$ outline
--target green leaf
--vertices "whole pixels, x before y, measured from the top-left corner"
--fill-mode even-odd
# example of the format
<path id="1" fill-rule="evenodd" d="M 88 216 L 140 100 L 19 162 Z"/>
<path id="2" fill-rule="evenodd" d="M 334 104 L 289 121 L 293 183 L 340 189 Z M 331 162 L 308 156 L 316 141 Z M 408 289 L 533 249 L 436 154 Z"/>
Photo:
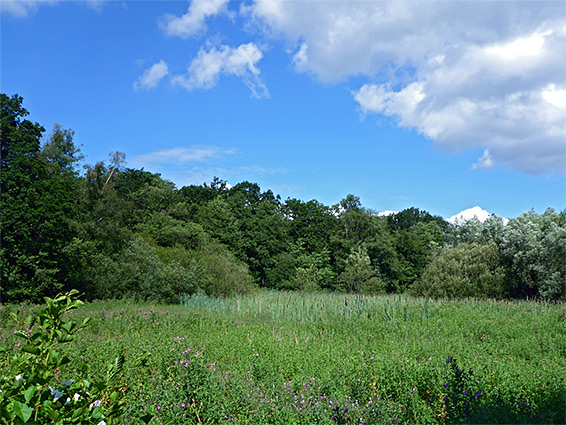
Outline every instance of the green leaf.
<path id="1" fill-rule="evenodd" d="M 58 360 L 58 362 L 57 366 L 59 367 L 64 365 L 70 363 L 71 359 L 67 356 L 66 355 L 62 357 Z"/>
<path id="2" fill-rule="evenodd" d="M 99 407 L 95 407 L 92 412 L 90 416 L 94 419 L 103 419 L 104 417 L 104 415 L 102 409 Z"/>
<path id="3" fill-rule="evenodd" d="M 50 403 L 48 406 L 45 402 L 42 410 L 47 413 L 51 420 L 55 423 L 61 418 L 61 414 L 55 409 L 52 408 Z"/>
<path id="4" fill-rule="evenodd" d="M 21 347 L 23 352 L 26 352 L 35 355 L 39 355 L 40 353 L 40 349 L 36 346 L 32 344 L 26 344 Z"/>
<path id="5" fill-rule="evenodd" d="M 82 407 L 82 408 L 75 409 L 73 412 L 72 419 L 73 420 L 75 420 L 81 417 L 86 411 L 86 407 Z"/>
<path id="6" fill-rule="evenodd" d="M 75 339 L 75 335 L 70 335 L 68 334 L 64 335 L 60 333 L 57 337 L 57 341 L 60 343 L 64 343 L 74 341 Z"/>
<path id="7" fill-rule="evenodd" d="M 36 386 L 31 385 L 26 391 L 25 390 L 24 397 L 28 404 L 33 397 L 33 396 L 36 390 Z"/>
<path id="8" fill-rule="evenodd" d="M 68 321 L 70 322 L 63 323 L 61 326 L 61 329 L 65 330 L 70 335 L 75 327 L 76 323 L 72 321 Z"/>
<path id="9" fill-rule="evenodd" d="M 23 403 L 17 401 L 13 401 L 13 409 L 15 414 L 25 423 L 28 421 L 32 414 L 32 408 Z"/>

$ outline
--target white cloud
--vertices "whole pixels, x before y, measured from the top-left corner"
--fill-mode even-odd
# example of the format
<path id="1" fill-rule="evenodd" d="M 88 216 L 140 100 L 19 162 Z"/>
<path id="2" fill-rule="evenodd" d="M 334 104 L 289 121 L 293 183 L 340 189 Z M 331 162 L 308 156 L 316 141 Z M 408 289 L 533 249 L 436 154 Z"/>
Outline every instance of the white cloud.
<path id="1" fill-rule="evenodd" d="M 25 18 L 30 14 L 36 12 L 39 6 L 46 5 L 53 5 L 59 2 L 61 0 L 0 0 L 0 13 L 8 13 L 18 18 Z"/>
<path id="2" fill-rule="evenodd" d="M 472 165 L 471 169 L 490 169 L 494 167 L 495 163 L 488 149 L 485 149 L 483 154 L 478 160 L 478 162 Z"/>
<path id="3" fill-rule="evenodd" d="M 177 147 L 135 156 L 129 161 L 138 166 L 142 166 L 177 165 L 194 162 L 203 162 L 219 158 L 227 155 L 231 155 L 235 153 L 235 149 L 225 149 L 215 146 L 205 146 L 196 145 L 189 147 Z"/>
<path id="4" fill-rule="evenodd" d="M 378 217 L 385 217 L 395 215 L 399 213 L 399 211 L 387 210 L 379 212 L 377 214 Z"/>
<path id="5" fill-rule="evenodd" d="M 284 40 L 290 47 L 290 59 L 297 72 L 306 72 L 325 84 L 346 81 L 353 76 L 367 80 L 351 93 L 362 111 L 391 117 L 404 127 L 412 128 L 448 152 L 481 148 L 490 153 L 475 168 L 498 165 L 534 174 L 548 172 L 564 173 L 566 161 L 566 106 L 566 18 L 562 2 L 486 1 L 482 2 L 393 0 L 354 2 L 256 0 L 252 6 L 244 8 L 244 12 L 266 36 Z"/>
<path id="6" fill-rule="evenodd" d="M 155 167 L 157 172 L 159 172 L 166 178 L 174 182 L 179 187 L 190 185 L 199 185 L 205 182 L 211 182 L 215 176 L 219 176 L 223 179 L 234 182 L 251 181 L 258 181 L 270 176 L 287 173 L 287 170 L 283 168 L 277 168 L 265 167 L 257 165 L 242 165 L 244 166 L 222 167 L 215 167 L 191 166 L 190 168 L 176 167 L 170 167 L 159 169 Z"/>
<path id="7" fill-rule="evenodd" d="M 24 18 L 36 12 L 40 6 L 49 5 L 55 5 L 64 0 L 0 0 L 0 13 L 8 13 L 18 18 Z M 100 10 L 103 3 L 110 0 L 82 0 L 86 5 L 96 10 Z"/>
<path id="8" fill-rule="evenodd" d="M 164 15 L 160 22 L 160 26 L 169 36 L 177 36 L 183 38 L 188 38 L 194 35 L 202 32 L 206 30 L 205 20 L 210 17 L 227 11 L 226 6 L 229 0 L 193 0 L 189 7 L 188 12 L 180 17 L 168 14 Z"/>
<path id="9" fill-rule="evenodd" d="M 235 48 L 223 45 L 218 48 L 212 47 L 208 51 L 201 49 L 196 57 L 189 66 L 187 75 L 181 75 L 175 76 L 172 80 L 174 84 L 177 84 L 189 90 L 198 89 L 209 89 L 213 87 L 217 84 L 220 75 L 233 75 L 241 78 L 251 91 L 253 96 L 257 98 L 269 98 L 269 92 L 260 77 L 260 71 L 256 65 L 262 59 L 263 54 L 259 48 L 253 43 L 243 44 Z"/>
<path id="10" fill-rule="evenodd" d="M 134 82 L 133 86 L 135 90 L 144 89 L 150 89 L 156 87 L 159 82 L 169 73 L 167 64 L 163 60 L 159 60 L 161 61 L 157 63 L 148 68 L 138 80 L 139 81 Z"/>
<path id="11" fill-rule="evenodd" d="M 460 212 L 457 214 L 447 219 L 448 222 L 452 223 L 457 225 L 462 224 L 469 220 L 473 219 L 477 219 L 478 221 L 483 222 L 490 218 L 492 215 L 487 211 L 478 206 L 473 207 Z"/>
<path id="12" fill-rule="evenodd" d="M 549 31 L 545 34 L 534 34 L 528 37 L 522 38 L 518 38 L 510 42 L 495 45 L 486 49 L 487 53 L 496 55 L 508 60 L 515 59 L 524 56 L 535 56 L 541 53 L 541 51 L 544 45 L 544 35 L 548 35 Z"/>

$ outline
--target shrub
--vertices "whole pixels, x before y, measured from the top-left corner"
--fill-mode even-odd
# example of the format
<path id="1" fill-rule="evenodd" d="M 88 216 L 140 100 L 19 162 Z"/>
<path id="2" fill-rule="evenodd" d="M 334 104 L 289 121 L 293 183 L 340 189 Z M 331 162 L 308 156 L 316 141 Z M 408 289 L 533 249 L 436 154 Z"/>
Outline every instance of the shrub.
<path id="1" fill-rule="evenodd" d="M 426 267 L 420 280 L 409 289 L 413 295 L 435 298 L 463 298 L 467 297 L 484 298 L 490 297 L 497 298 L 502 298 L 505 294 L 506 269 L 503 264 L 496 244 L 492 242 L 485 245 L 475 243 L 469 244 L 462 244 L 455 248 L 450 248 L 434 257 L 430 264 Z"/>

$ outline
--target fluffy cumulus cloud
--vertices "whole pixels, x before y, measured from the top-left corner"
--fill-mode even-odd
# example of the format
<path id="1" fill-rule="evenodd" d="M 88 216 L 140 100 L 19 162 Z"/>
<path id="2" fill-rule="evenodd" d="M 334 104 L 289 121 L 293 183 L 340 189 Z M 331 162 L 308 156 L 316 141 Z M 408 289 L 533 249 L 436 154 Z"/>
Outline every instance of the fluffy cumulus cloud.
<path id="1" fill-rule="evenodd" d="M 143 73 L 143 75 L 133 84 L 134 90 L 145 89 L 150 89 L 156 87 L 159 82 L 169 73 L 167 64 L 163 60 L 159 60 L 161 61 L 153 65 Z"/>
<path id="2" fill-rule="evenodd" d="M 169 14 L 164 15 L 160 21 L 160 25 L 167 35 L 188 38 L 206 30 L 206 25 L 205 20 L 210 17 L 227 12 L 226 6 L 229 0 L 193 0 L 190 5 L 187 13 L 179 17 Z"/>
<path id="3" fill-rule="evenodd" d="M 258 0 L 242 10 L 266 36 L 285 40 L 292 52 L 290 59 L 297 72 L 304 72 L 325 83 L 342 82 L 353 76 L 366 79 L 366 83 L 353 89 L 352 94 L 361 111 L 391 117 L 400 125 L 414 129 L 446 151 L 483 148 L 484 153 L 472 168 L 490 169 L 499 165 L 534 174 L 548 172 L 565 173 L 566 167 L 566 21 L 563 3 L 555 1 L 520 2 L 510 1 L 441 1 L 427 2 L 403 0 L 371 2 L 332 2 L 318 1 L 300 2 Z"/>
<path id="4" fill-rule="evenodd" d="M 251 91 L 253 96 L 257 98 L 269 98 L 269 93 L 261 78 L 260 71 L 256 64 L 262 59 L 263 54 L 259 47 L 253 43 L 247 43 L 237 47 L 233 47 L 222 45 L 219 47 L 212 47 L 208 49 L 201 48 L 196 58 L 191 62 L 186 75 L 178 75 L 173 78 L 173 83 L 181 86 L 189 90 L 198 89 L 209 89 L 216 85 L 221 75 L 233 75 L 241 78 Z"/>

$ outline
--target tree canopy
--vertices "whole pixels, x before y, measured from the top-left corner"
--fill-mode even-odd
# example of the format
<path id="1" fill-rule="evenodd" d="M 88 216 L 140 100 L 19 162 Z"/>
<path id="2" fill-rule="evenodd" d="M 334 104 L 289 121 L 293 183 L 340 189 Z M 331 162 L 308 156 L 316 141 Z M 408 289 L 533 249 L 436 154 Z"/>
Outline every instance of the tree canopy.
<path id="1" fill-rule="evenodd" d="M 361 293 L 405 292 L 432 297 L 542 297 L 548 299 L 566 299 L 566 213 L 550 209 L 539 215 L 532 210 L 506 223 L 495 217 L 482 223 L 475 220 L 456 226 L 415 207 L 384 218 L 362 206 L 360 198 L 351 193 L 335 205 L 327 206 L 315 200 L 282 199 L 269 190 L 263 190 L 258 184 L 245 181 L 231 187 L 218 177 L 209 183 L 179 187 L 151 172 L 126 167 L 125 154 L 113 151 L 107 160 L 78 167 L 84 159 L 74 141 L 74 132 L 57 124 L 47 136 L 41 124 L 30 122 L 21 97 L 2 94 L 0 199 L 1 239 L 0 302 L 37 301 L 62 290 L 79 289 L 92 299 L 130 297 L 176 302 L 183 295 L 201 292 L 219 296 L 248 293 L 260 287 L 304 291 L 347 291 Z"/>

